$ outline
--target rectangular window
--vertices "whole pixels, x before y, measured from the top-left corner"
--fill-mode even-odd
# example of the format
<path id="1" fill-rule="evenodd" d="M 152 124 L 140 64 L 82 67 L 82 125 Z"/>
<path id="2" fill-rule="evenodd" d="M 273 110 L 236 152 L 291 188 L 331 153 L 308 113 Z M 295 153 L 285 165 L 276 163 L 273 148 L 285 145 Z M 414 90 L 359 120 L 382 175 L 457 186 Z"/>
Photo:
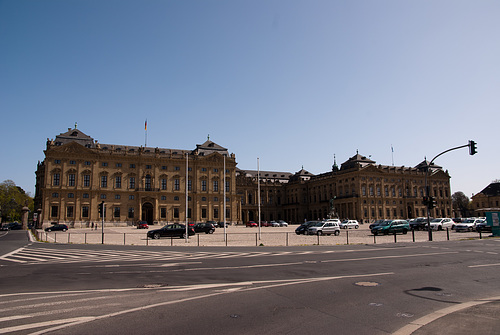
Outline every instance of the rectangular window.
<path id="1" fill-rule="evenodd" d="M 132 169 L 136 167 L 135 164 L 130 164 L 129 167 L 130 168 Z"/>
<path id="2" fill-rule="evenodd" d="M 146 169 L 152 169 L 152 165 L 146 165 Z"/>
<path id="3" fill-rule="evenodd" d="M 207 168 L 201 168 L 201 170 L 202 172 L 206 172 L 207 170 Z"/>
<path id="4" fill-rule="evenodd" d="M 106 162 L 102 162 L 101 166 L 102 164 L 102 167 L 107 167 L 108 165 L 108 163 Z"/>
<path id="5" fill-rule="evenodd" d="M 114 217 L 116 218 L 120 218 L 120 207 L 114 207 Z"/>
<path id="6" fill-rule="evenodd" d="M 226 180 L 225 187 L 225 191 L 228 192 L 230 191 L 230 182 Z"/>
<path id="7" fill-rule="evenodd" d="M 60 195 L 56 192 L 52 193 L 52 195 L 53 198 L 58 198 L 59 196 Z"/>
<path id="8" fill-rule="evenodd" d="M 218 170 L 219 169 L 215 168 L 214 167 L 213 172 L 218 172 Z"/>
<path id="9" fill-rule="evenodd" d="M 58 215 L 58 206 L 51 206 L 51 217 L 57 217 Z"/>
<path id="10" fill-rule="evenodd" d="M 121 199 L 121 195 L 117 194 L 116 196 L 115 194 L 115 199 L 118 199 L 116 200 Z"/>
<path id="11" fill-rule="evenodd" d="M 179 208 L 174 208 L 174 218 L 179 218 Z"/>
<path id="12" fill-rule="evenodd" d="M 116 167 L 118 168 L 122 167 L 122 163 L 116 163 Z"/>
<path id="13" fill-rule="evenodd" d="M 60 175 L 59 173 L 55 173 L 53 176 L 53 186 L 59 186 L 60 182 Z"/>
<path id="14" fill-rule="evenodd" d="M 167 199 L 166 196 L 161 196 L 161 200 L 164 201 L 168 200 Z"/>
<path id="15" fill-rule="evenodd" d="M 91 165 L 91 162 L 90 161 L 86 161 L 85 160 L 84 165 L 89 166 Z"/>
<path id="16" fill-rule="evenodd" d="M 206 180 L 202 180 L 201 183 L 202 191 L 207 191 L 207 184 Z"/>
<path id="17" fill-rule="evenodd" d="M 116 176 L 115 179 L 115 188 L 121 188 L 121 176 Z"/>
<path id="18" fill-rule="evenodd" d="M 53 162 L 56 164 L 61 164 L 61 160 L 57 159 Z"/>
<path id="19" fill-rule="evenodd" d="M 229 219 L 230 219 L 230 215 L 231 211 L 230 213 L 230 208 L 226 208 L 226 218 Z"/>
<path id="20" fill-rule="evenodd" d="M 83 186 L 86 187 L 90 187 L 90 175 L 84 175 L 83 178 Z"/>
<path id="21" fill-rule="evenodd" d="M 106 188 L 107 186 L 107 176 L 101 176 L 101 188 Z"/>
<path id="22" fill-rule="evenodd" d="M 129 195 L 129 200 L 134 200 L 135 198 L 135 196 L 133 195 Z"/>
<path id="23" fill-rule="evenodd" d="M 89 198 L 89 194 L 87 193 L 85 193 L 81 196 L 85 199 L 88 199 Z"/>
<path id="24" fill-rule="evenodd" d="M 191 191 L 192 189 L 192 181 L 190 180 L 188 180 L 188 191 Z"/>
<path id="25" fill-rule="evenodd" d="M 191 218 L 191 212 L 192 212 L 191 208 L 188 208 L 188 216 L 186 217 Z"/>
<path id="26" fill-rule="evenodd" d="M 202 213 L 202 218 L 206 218 L 207 216 L 207 209 L 206 208 L 202 208 L 202 212 L 201 215 Z"/>
<path id="27" fill-rule="evenodd" d="M 219 212 L 218 208 L 214 208 L 213 212 L 214 216 L 213 217 L 214 219 L 218 219 L 219 217 Z"/>
<path id="28" fill-rule="evenodd" d="M 100 197 L 100 199 L 106 199 L 106 194 L 101 194 Z"/>
<path id="29" fill-rule="evenodd" d="M 82 206 L 82 217 L 87 218 L 89 217 L 89 207 L 87 206 Z"/>
<path id="30" fill-rule="evenodd" d="M 72 206 L 67 206 L 67 211 L 66 216 L 70 218 L 72 218 L 74 215 L 74 207 Z"/>
<path id="31" fill-rule="evenodd" d="M 162 166 L 161 169 L 163 170 L 167 170 L 167 166 Z"/>
<path id="32" fill-rule="evenodd" d="M 68 198 L 74 198 L 74 193 L 68 193 Z"/>
<path id="33" fill-rule="evenodd" d="M 128 218 L 134 218 L 134 208 L 132 207 L 130 207 L 128 211 Z"/>
<path id="34" fill-rule="evenodd" d="M 178 166 L 177 166 L 173 169 L 176 171 L 180 171 L 180 167 Z"/>
<path id="35" fill-rule="evenodd" d="M 69 174 L 68 177 L 68 186 L 75 186 L 75 174 Z"/>
<path id="36" fill-rule="evenodd" d="M 130 177 L 129 180 L 129 187 L 130 189 L 134 189 L 135 187 L 135 177 Z"/>
<path id="37" fill-rule="evenodd" d="M 162 190 L 166 190 L 167 188 L 167 179 L 161 179 L 161 188 Z"/>
<path id="38" fill-rule="evenodd" d="M 76 163 L 76 161 L 74 160 L 70 160 L 69 163 L 71 165 L 75 165 Z"/>
<path id="39" fill-rule="evenodd" d="M 180 181 L 179 179 L 175 179 L 174 184 L 174 190 L 180 190 Z"/>
<path id="40" fill-rule="evenodd" d="M 163 220 L 164 219 L 166 218 L 167 212 L 166 208 L 162 207 L 161 209 L 160 207 L 160 216 Z"/>
<path id="41" fill-rule="evenodd" d="M 218 192 L 218 180 L 214 180 L 213 183 L 213 190 L 214 192 Z"/>

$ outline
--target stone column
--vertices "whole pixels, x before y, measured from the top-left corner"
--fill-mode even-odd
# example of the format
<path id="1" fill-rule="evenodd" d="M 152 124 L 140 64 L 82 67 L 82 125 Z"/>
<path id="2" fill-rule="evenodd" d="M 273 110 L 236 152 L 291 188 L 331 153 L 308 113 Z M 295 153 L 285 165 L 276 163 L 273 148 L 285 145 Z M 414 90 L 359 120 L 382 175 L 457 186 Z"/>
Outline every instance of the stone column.
<path id="1" fill-rule="evenodd" d="M 24 206 L 21 211 L 22 211 L 22 229 L 25 230 L 27 229 L 28 225 L 28 220 L 29 208 L 26 206 Z"/>

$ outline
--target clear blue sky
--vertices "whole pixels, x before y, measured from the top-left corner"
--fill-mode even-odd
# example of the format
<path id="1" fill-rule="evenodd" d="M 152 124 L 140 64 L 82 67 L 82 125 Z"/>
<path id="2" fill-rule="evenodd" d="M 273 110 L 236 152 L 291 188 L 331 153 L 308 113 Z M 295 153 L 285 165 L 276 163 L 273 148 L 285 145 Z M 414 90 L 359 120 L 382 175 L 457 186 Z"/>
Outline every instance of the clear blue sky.
<path id="1" fill-rule="evenodd" d="M 478 143 L 478 154 L 470 157 L 466 148 L 439 157 L 435 162 L 450 171 L 452 192 L 462 191 L 469 197 L 500 177 L 500 153 L 498 136 L 500 123 L 500 1 L 460 0 L 305 1 L 283 0 L 172 1 L 162 0 L 0 0 L 0 108 L 1 114 L 0 181 L 10 179 L 27 191 L 34 193 L 36 163 L 44 158 L 45 142 L 78 123 L 78 128 L 104 144 L 145 145 L 144 122 L 148 120 L 148 146 L 191 150 L 209 138 L 235 153 L 240 169 L 256 169 L 259 156 L 261 170 L 296 172 L 302 167 L 315 174 L 330 171 L 335 153 L 339 166 L 357 151 L 384 165 L 392 165 L 391 144 L 396 165 L 412 166 L 449 148 L 465 144 L 472 138 Z"/>

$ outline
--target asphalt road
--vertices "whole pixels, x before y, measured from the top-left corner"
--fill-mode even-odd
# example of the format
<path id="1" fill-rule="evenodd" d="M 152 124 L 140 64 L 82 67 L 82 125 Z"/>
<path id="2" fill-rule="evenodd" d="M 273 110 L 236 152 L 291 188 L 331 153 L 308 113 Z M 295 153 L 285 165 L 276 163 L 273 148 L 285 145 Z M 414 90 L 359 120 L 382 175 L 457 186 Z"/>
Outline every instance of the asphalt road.
<path id="1" fill-rule="evenodd" d="M 93 245 L 63 245 L 27 242 L 26 232 L 12 231 L 0 237 L 0 333 L 31 334 L 164 334 L 257 334 L 411 334 L 468 334 L 473 333 L 496 334 L 500 325 L 498 317 L 500 289 L 500 239 L 366 245 L 287 247 L 156 247 Z"/>

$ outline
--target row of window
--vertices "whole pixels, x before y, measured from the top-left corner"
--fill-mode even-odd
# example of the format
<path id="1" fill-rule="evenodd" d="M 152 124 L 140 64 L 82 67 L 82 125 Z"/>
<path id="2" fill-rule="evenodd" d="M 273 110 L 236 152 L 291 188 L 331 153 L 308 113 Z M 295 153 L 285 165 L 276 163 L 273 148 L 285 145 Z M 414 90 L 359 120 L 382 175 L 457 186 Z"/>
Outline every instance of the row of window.
<path id="1" fill-rule="evenodd" d="M 101 166 L 103 167 L 107 167 L 109 166 L 108 162 L 101 162 Z M 153 165 L 149 164 L 145 164 L 145 169 L 152 169 Z M 84 166 L 89 166 L 93 164 L 89 161 L 84 161 Z M 131 169 L 135 169 L 136 168 L 136 164 L 131 163 L 133 164 L 129 164 L 129 168 Z M 182 167 L 178 166 L 174 166 L 174 171 L 180 171 Z M 75 165 L 78 163 L 74 160 L 70 160 L 69 163 L 71 165 Z M 115 163 L 116 168 L 120 168 L 122 167 L 122 163 Z M 59 159 L 55 159 L 54 162 L 56 164 L 61 164 L 61 160 Z M 207 172 L 207 168 L 203 167 L 200 170 L 203 172 Z M 214 167 L 213 172 L 217 173 L 220 169 Z M 161 170 L 167 170 L 167 166 L 163 165 L 165 166 L 161 166 Z M 188 167 L 188 171 L 192 171 L 192 167 Z M 230 173 L 228 169 L 226 169 L 226 173 Z"/>
<path id="2" fill-rule="evenodd" d="M 74 218 L 75 214 L 75 207 L 71 205 L 66 206 L 66 218 Z M 112 214 L 113 218 L 118 219 L 121 217 L 121 207 L 112 207 Z M 81 218 L 89 218 L 89 206 L 81 206 Z M 51 217 L 56 219 L 59 215 L 59 206 L 53 205 L 51 208 Z M 160 211 L 160 219 L 167 219 L 167 208 L 161 206 Z M 135 211 L 134 207 L 129 207 L 128 210 L 127 217 L 130 219 L 134 219 Z M 219 216 L 219 208 L 213 208 L 213 218 L 218 220 Z M 201 208 L 201 215 L 202 219 L 207 219 L 207 208 Z M 179 218 L 179 208 L 175 207 L 173 209 L 173 218 Z M 230 218 L 231 211 L 228 207 L 226 210 L 226 218 Z M 188 207 L 188 218 L 191 218 L 192 209 Z M 106 209 L 104 214 L 106 217 Z M 98 217 L 102 217 L 101 213 Z"/>
<path id="3" fill-rule="evenodd" d="M 72 193 L 67 193 L 67 198 L 74 198 L 76 194 Z M 57 192 L 53 192 L 52 195 L 53 198 L 59 198 L 59 193 Z M 88 193 L 83 193 L 82 198 L 86 199 L 90 198 Z M 120 194 L 115 194 L 114 199 L 118 200 L 122 198 Z M 105 194 L 101 194 L 99 199 L 107 199 L 107 195 Z M 159 200 L 164 201 L 168 200 L 166 196 L 161 196 Z M 135 195 L 129 195 L 129 200 L 133 200 L 135 199 Z M 179 201 L 181 197 L 177 196 L 174 196 L 174 201 Z M 216 197 L 212 197 L 214 202 L 218 202 L 220 198 Z M 201 201 L 207 201 L 207 197 L 201 197 Z M 226 202 L 230 202 L 230 198 L 226 196 Z M 188 201 L 192 200 L 191 196 L 188 196 Z"/>
<path id="4" fill-rule="evenodd" d="M 60 173 L 53 173 L 52 184 L 54 186 L 61 186 Z M 146 190 L 152 190 L 152 179 L 151 175 L 146 175 L 144 186 Z M 68 182 L 67 186 L 72 187 L 76 186 L 76 174 L 68 174 Z M 122 176 L 114 176 L 114 188 L 118 189 L 122 188 Z M 100 188 L 108 188 L 108 176 L 104 175 L 100 177 Z M 91 176 L 87 174 L 83 176 L 83 187 L 91 187 Z M 129 177 L 128 189 L 136 189 L 136 181 L 135 177 Z M 163 177 L 160 181 L 160 190 L 167 190 L 167 179 Z M 212 191 L 217 192 L 219 191 L 219 180 L 212 180 Z M 173 190 L 178 191 L 181 189 L 180 179 L 174 179 Z M 207 191 L 207 180 L 201 180 L 201 191 Z M 230 192 L 230 181 L 226 180 L 225 186 L 226 192 Z M 192 191 L 192 180 L 188 180 L 188 191 Z"/>

